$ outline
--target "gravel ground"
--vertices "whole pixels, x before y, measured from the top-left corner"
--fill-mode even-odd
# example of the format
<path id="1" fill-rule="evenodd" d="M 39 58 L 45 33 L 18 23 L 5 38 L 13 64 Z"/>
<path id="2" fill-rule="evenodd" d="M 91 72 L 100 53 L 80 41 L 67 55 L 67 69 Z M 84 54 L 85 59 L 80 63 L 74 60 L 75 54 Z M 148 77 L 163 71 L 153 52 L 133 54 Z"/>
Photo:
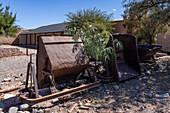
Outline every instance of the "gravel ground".
<path id="1" fill-rule="evenodd" d="M 23 77 L 25 77 L 27 68 L 27 64 L 28 64 L 30 59 L 29 56 L 14 56 L 16 57 L 1 58 L 0 61 L 0 80 L 1 82 L 4 78 L 17 76 L 17 77 L 21 75 L 22 73 Z M 35 56 L 34 54 L 33 60 L 35 63 Z"/>
<path id="2" fill-rule="evenodd" d="M 145 63 L 141 64 L 142 70 L 142 75 L 124 82 L 119 83 L 117 82 L 106 83 L 101 84 L 101 86 L 97 88 L 93 89 L 87 93 L 84 94 L 77 97 L 72 96 L 74 97 L 73 98 L 65 101 L 58 101 L 54 102 L 53 100 L 47 101 L 49 102 L 44 102 L 37 104 L 34 105 L 35 109 L 50 109 L 51 112 L 56 112 L 54 113 L 60 112 L 65 113 L 69 112 L 71 108 L 75 105 L 76 105 L 73 110 L 72 112 L 83 113 L 95 113 L 93 112 L 102 113 L 166 113 L 170 112 L 170 78 L 170 56 L 166 56 L 168 57 L 163 57 L 158 60 L 157 63 L 159 64 L 159 68 L 157 70 L 157 66 L 152 66 L 151 64 L 147 64 Z M 86 107 L 90 105 L 92 107 Z"/>
<path id="3" fill-rule="evenodd" d="M 23 74 L 25 78 L 26 73 L 27 65 L 29 61 L 29 56 L 15 56 L 17 57 L 12 57 L 4 58 L 0 59 L 0 77 L 1 75 L 0 80 L 1 82 L 4 78 L 16 76 L 21 76 L 19 75 Z M 33 60 L 35 61 L 35 56 Z"/>
<path id="4" fill-rule="evenodd" d="M 166 56 L 164 57 L 160 57 L 157 62 L 160 67 L 158 69 L 150 64 L 145 63 L 141 64 L 142 75 L 124 82 L 119 83 L 117 82 L 106 83 L 102 83 L 100 87 L 91 90 L 87 93 L 81 94 L 83 95 L 74 96 L 70 99 L 62 101 L 58 101 L 58 99 L 54 99 L 36 104 L 32 105 L 30 110 L 37 111 L 43 110 L 55 113 L 67 113 L 73 108 L 72 112 L 83 113 L 91 113 L 95 112 L 102 113 L 158 113 L 166 113 L 170 112 L 170 95 L 169 97 L 170 91 L 170 56 Z M 3 88 L 4 83 L 14 84 L 15 83 L 19 83 L 25 79 L 27 65 L 29 61 L 29 56 L 19 56 L 21 57 L 16 57 L 4 58 L 0 59 L 0 81 Z M 11 77 L 11 82 L 2 82 L 3 78 Z M 35 54 L 33 60 L 35 63 Z M 23 76 L 19 76 L 22 72 Z M 17 79 L 17 81 L 12 80 L 13 79 Z"/>

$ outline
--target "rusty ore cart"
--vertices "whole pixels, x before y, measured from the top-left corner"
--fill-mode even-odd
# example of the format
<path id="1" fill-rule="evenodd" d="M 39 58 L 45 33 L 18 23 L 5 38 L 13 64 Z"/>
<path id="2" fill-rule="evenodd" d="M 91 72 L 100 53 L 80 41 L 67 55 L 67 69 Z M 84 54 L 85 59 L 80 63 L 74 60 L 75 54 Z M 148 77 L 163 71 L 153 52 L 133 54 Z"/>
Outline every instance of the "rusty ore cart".
<path id="1" fill-rule="evenodd" d="M 35 74 L 35 70 L 34 65 L 31 60 L 28 66 L 25 90 L 24 88 L 23 93 L 20 98 L 30 102 L 37 102 L 45 100 L 56 97 L 60 97 L 68 95 L 87 90 L 90 88 L 93 88 L 99 86 L 99 81 L 97 81 L 97 79 L 95 75 L 95 71 L 89 66 L 89 61 L 87 57 L 81 53 L 80 49 L 82 45 L 82 43 L 80 40 L 76 41 L 73 40 L 71 36 L 42 36 L 38 38 L 37 58 L 36 65 L 37 70 L 37 74 Z M 30 87 L 28 87 L 28 83 L 30 77 L 31 83 Z"/>
<path id="2" fill-rule="evenodd" d="M 137 76 L 141 73 L 139 61 L 137 48 L 137 44 L 136 37 L 132 35 L 124 34 L 111 34 L 108 43 L 107 47 L 108 46 L 113 47 L 115 51 L 116 54 L 114 58 L 113 57 L 109 63 L 109 70 L 112 74 L 116 80 L 121 81 L 123 81 L 133 77 Z M 123 50 L 118 50 L 113 43 L 113 41 L 116 39 L 121 42 L 123 46 Z"/>

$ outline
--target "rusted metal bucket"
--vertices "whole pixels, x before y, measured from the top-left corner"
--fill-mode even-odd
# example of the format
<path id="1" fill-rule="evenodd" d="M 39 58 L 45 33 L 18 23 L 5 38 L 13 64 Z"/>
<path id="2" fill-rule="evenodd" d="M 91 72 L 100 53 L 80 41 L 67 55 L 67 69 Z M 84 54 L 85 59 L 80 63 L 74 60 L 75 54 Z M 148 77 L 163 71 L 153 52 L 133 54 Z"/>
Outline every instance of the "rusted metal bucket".
<path id="1" fill-rule="evenodd" d="M 34 63 L 33 64 L 31 56 L 28 65 L 27 75 L 25 89 L 23 90 L 24 94 L 20 96 L 23 99 L 30 102 L 38 102 L 52 98 L 57 97 L 61 97 L 65 95 L 68 95 L 80 92 L 92 88 L 99 86 L 99 82 L 96 77 L 95 73 L 91 67 L 89 65 L 89 60 L 87 56 L 83 54 L 82 53 L 80 49 L 82 44 L 81 40 L 76 41 L 75 42 L 71 36 L 40 36 L 38 39 L 37 57 L 36 66 L 37 70 L 37 74 L 35 74 Z M 28 85 L 29 75 L 31 79 L 31 84 L 29 88 L 28 89 Z M 49 92 L 46 94 L 40 94 L 40 93 L 45 90 Z M 32 83 L 33 80 L 33 85 Z"/>
<path id="2" fill-rule="evenodd" d="M 85 70 L 88 66 L 88 61 L 87 57 L 82 54 L 81 55 L 80 47 L 82 43 L 80 40 L 75 42 L 71 36 L 41 36 L 43 37 L 39 38 L 38 44 L 37 59 L 37 79 L 39 88 L 43 88 L 46 87 L 44 83 L 46 83 L 48 78 L 44 77 L 44 71 L 51 73 L 54 73 L 54 79 L 57 80 L 64 79 L 68 79 L 74 77 L 75 77 Z"/>
<path id="3" fill-rule="evenodd" d="M 109 63 L 109 70 L 118 81 L 123 81 L 139 75 L 141 72 L 139 62 L 137 47 L 137 43 L 136 38 L 135 36 L 126 34 L 111 34 L 107 46 L 113 47 L 115 51 L 116 55 L 115 56 Z M 123 46 L 123 50 L 120 50 L 116 49 L 115 45 L 113 45 L 113 41 L 116 39 L 121 42 Z"/>
<path id="4" fill-rule="evenodd" d="M 140 62 L 146 62 L 144 61 L 148 60 L 152 58 L 155 63 L 154 57 L 153 57 L 156 53 L 157 52 L 163 47 L 160 45 L 138 45 L 137 48 L 138 46 L 138 50 Z"/>

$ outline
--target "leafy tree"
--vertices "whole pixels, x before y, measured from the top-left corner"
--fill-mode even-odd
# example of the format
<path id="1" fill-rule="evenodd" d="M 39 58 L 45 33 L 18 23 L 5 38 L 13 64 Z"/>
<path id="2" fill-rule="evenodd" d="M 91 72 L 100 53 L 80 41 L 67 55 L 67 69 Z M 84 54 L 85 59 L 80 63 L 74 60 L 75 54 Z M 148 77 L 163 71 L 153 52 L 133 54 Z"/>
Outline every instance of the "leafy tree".
<path id="1" fill-rule="evenodd" d="M 170 0 L 123 0 L 124 7 L 129 8 L 129 10 L 130 10 L 132 14 L 133 12 L 135 16 L 136 13 L 139 13 L 145 11 L 152 10 L 150 9 L 155 8 L 160 9 L 156 11 L 150 15 L 151 18 L 156 21 L 157 20 L 161 20 L 162 23 L 169 23 L 170 19 L 169 16 L 170 18 L 170 8 L 169 6 Z"/>
<path id="2" fill-rule="evenodd" d="M 101 33 L 102 34 L 106 37 L 107 37 L 114 31 L 114 27 L 115 23 L 112 21 L 111 20 L 111 19 L 113 15 L 113 13 L 108 15 L 105 11 L 102 11 L 98 9 L 95 6 L 93 9 L 89 9 L 79 10 L 75 12 L 77 13 L 70 12 L 69 11 L 67 15 L 66 13 L 67 19 L 69 22 L 67 24 L 67 29 L 76 27 L 76 29 L 88 30 L 90 25 L 93 26 L 95 26 L 97 28 L 95 32 L 97 33 Z"/>
<path id="3" fill-rule="evenodd" d="M 87 30 L 82 31 L 82 29 L 78 29 L 75 27 L 68 30 L 68 34 L 74 35 L 73 36 L 74 40 L 76 40 L 81 39 L 83 43 L 83 47 L 81 48 L 82 52 L 88 56 L 90 58 L 92 58 L 96 60 L 95 62 L 99 60 L 103 62 L 102 63 L 106 66 L 110 60 L 110 58 L 114 57 L 115 54 L 114 51 L 113 47 L 106 47 L 108 41 L 104 36 L 104 35 L 100 33 L 96 33 L 97 29 L 96 27 L 90 26 L 89 27 Z M 116 44 L 117 48 L 123 49 L 121 48 L 123 48 L 121 42 L 120 42 L 117 40 L 116 40 L 112 43 Z"/>
<path id="4" fill-rule="evenodd" d="M 110 19 L 112 15 L 107 15 L 106 12 L 102 12 L 102 11 L 95 8 L 94 9 L 80 10 L 78 10 L 76 14 L 70 12 L 67 15 L 69 22 L 67 28 L 68 28 L 67 33 L 73 35 L 74 40 L 76 40 L 81 39 L 83 43 L 83 47 L 81 48 L 82 52 L 82 53 L 86 54 L 89 58 L 90 59 L 95 59 L 95 65 L 97 61 L 101 61 L 106 68 L 107 68 L 108 61 L 115 55 L 113 47 L 106 47 L 108 40 L 108 35 L 114 30 L 113 27 L 114 24 L 112 20 L 111 22 Z M 123 48 L 121 42 L 120 42 L 117 40 L 116 40 L 112 43 L 116 44 L 116 46 L 122 49 Z"/>
<path id="5" fill-rule="evenodd" d="M 0 3 L 0 14 L 2 14 L 2 12 L 4 8 L 1 8 L 2 7 L 2 3 Z"/>
<path id="6" fill-rule="evenodd" d="M 156 37 L 158 33 L 164 33 L 167 31 L 169 20 L 167 19 L 167 15 L 164 15 L 164 19 L 162 19 L 161 15 L 163 15 L 163 12 L 169 15 L 169 12 L 167 13 L 166 12 L 168 9 L 165 4 L 167 3 L 163 3 L 161 1 L 159 5 L 157 4 L 159 3 L 155 2 L 160 0 L 140 0 L 129 0 L 131 1 L 127 3 L 125 1 L 123 6 L 127 9 L 124 12 L 123 16 L 124 18 L 125 24 L 124 24 L 127 29 L 127 33 L 130 34 L 136 35 L 139 39 L 144 41 L 146 43 L 151 45 L 156 43 Z M 157 14 L 160 12 L 162 13 L 159 15 L 154 15 Z"/>
<path id="7" fill-rule="evenodd" d="M 0 8 L 0 13 L 1 11 L 0 16 L 0 35 L 7 36 L 16 37 L 16 35 L 18 32 L 18 26 L 15 25 L 16 18 L 16 14 L 14 14 L 14 17 L 12 12 L 9 12 L 10 7 L 8 6 L 6 6 L 4 12 L 3 9 L 4 8 Z M 1 4 L 0 4 L 0 7 L 3 5 Z"/>

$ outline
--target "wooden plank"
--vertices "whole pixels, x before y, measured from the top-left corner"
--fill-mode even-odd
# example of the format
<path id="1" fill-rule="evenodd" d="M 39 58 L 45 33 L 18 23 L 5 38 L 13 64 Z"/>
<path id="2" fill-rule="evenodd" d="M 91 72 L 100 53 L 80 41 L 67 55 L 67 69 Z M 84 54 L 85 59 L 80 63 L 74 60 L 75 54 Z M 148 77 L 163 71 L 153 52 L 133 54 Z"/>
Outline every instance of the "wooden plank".
<path id="1" fill-rule="evenodd" d="M 6 93 L 17 90 L 18 89 L 23 88 L 20 86 L 12 88 L 9 89 L 1 90 L 0 89 L 0 93 Z"/>
<path id="2" fill-rule="evenodd" d="M 35 44 L 33 45 L 36 45 L 36 40 L 37 42 L 36 38 L 36 34 L 34 34 L 35 38 L 34 41 L 35 39 Z"/>
<path id="3" fill-rule="evenodd" d="M 69 111 L 71 113 L 72 113 L 72 112 L 74 109 L 78 104 L 76 102 Z"/>
<path id="4" fill-rule="evenodd" d="M 26 33 L 26 46 L 28 43 L 27 38 L 28 38 Z"/>

